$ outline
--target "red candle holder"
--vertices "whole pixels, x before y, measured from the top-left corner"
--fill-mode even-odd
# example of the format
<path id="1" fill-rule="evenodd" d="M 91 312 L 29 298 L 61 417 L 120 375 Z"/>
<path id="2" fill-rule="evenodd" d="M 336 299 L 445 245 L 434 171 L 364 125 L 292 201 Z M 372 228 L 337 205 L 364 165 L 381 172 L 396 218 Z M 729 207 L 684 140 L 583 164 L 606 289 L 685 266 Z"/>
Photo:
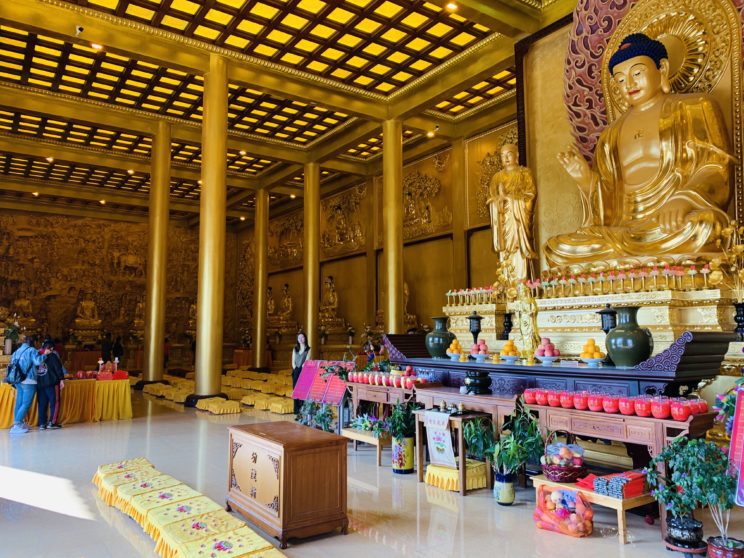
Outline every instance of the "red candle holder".
<path id="1" fill-rule="evenodd" d="M 702 406 L 700 402 L 702 400 L 698 399 L 690 399 L 688 402 L 689 407 L 692 415 L 697 415 L 702 413 Z"/>
<path id="2" fill-rule="evenodd" d="M 577 392 L 573 394 L 573 404 L 575 409 L 580 410 L 586 410 L 588 407 L 588 398 L 589 396 L 587 391 L 583 391 L 581 392 Z"/>
<path id="3" fill-rule="evenodd" d="M 548 390 L 547 395 L 548 405 L 552 407 L 558 407 L 561 405 L 559 392 L 552 390 Z"/>
<path id="4" fill-rule="evenodd" d="M 627 416 L 635 414 L 635 403 L 634 398 L 630 397 L 621 397 L 618 402 L 618 405 L 620 413 Z"/>
<path id="5" fill-rule="evenodd" d="M 574 400 L 573 393 L 566 391 L 562 391 L 560 394 L 560 404 L 562 408 L 570 409 L 574 407 Z"/>
<path id="6" fill-rule="evenodd" d="M 701 414 L 707 413 L 709 409 L 707 401 L 703 399 L 698 399 L 701 409 Z"/>
<path id="7" fill-rule="evenodd" d="M 603 404 L 604 396 L 599 394 L 591 394 L 588 398 L 588 407 L 590 411 L 598 412 L 603 410 Z"/>
<path id="8" fill-rule="evenodd" d="M 613 414 L 618 412 L 619 408 L 619 398 L 615 396 L 605 396 L 602 405 L 604 412 Z"/>
<path id="9" fill-rule="evenodd" d="M 658 397 L 653 400 L 651 406 L 651 413 L 654 418 L 661 419 L 666 419 L 670 417 L 671 413 L 671 404 L 668 398 L 664 397 Z"/>
<path id="10" fill-rule="evenodd" d="M 692 406 L 691 402 L 683 401 L 673 401 L 670 406 L 671 414 L 672 418 L 676 421 L 686 421 L 692 413 Z"/>
<path id="11" fill-rule="evenodd" d="M 528 388 L 524 390 L 524 395 L 523 393 L 525 405 L 526 404 L 535 404 L 536 402 L 536 396 L 535 389 L 531 388 Z"/>
<path id="12" fill-rule="evenodd" d="M 547 390 L 541 389 L 535 389 L 535 397 L 537 405 L 543 406 L 548 404 L 548 394 Z"/>
<path id="13" fill-rule="evenodd" d="M 641 396 L 643 397 L 636 398 L 634 402 L 634 410 L 636 415 L 640 417 L 647 417 L 651 416 L 652 412 L 652 404 L 651 400 L 647 397 Z"/>

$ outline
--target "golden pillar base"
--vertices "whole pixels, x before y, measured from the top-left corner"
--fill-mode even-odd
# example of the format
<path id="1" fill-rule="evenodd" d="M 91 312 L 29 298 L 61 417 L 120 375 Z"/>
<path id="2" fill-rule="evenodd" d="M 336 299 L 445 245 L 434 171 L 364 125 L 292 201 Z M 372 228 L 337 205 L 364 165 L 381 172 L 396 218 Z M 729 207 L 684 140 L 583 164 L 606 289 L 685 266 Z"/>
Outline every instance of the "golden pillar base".
<path id="1" fill-rule="evenodd" d="M 499 350 L 504 341 L 499 340 L 504 331 L 504 316 L 507 310 L 505 303 L 480 303 L 482 304 L 448 305 L 443 307 L 443 311 L 450 319 L 449 331 L 455 334 L 458 340 L 464 348 L 468 348 L 472 345 L 473 341 L 468 318 L 475 311 L 484 318 L 481 322 L 481 330 L 478 339 L 484 339 L 492 352 Z"/>
<path id="2" fill-rule="evenodd" d="M 601 319 L 597 312 L 609 304 L 613 306 L 640 306 L 638 321 L 640 326 L 649 328 L 653 336 L 654 346 L 653 356 L 668 348 L 684 331 L 725 332 L 735 331 L 734 310 L 730 293 L 719 289 L 690 291 L 676 291 L 666 290 L 647 292 L 538 299 L 538 326 L 541 337 L 549 337 L 564 356 L 579 355 L 586 340 L 593 337 L 598 346 L 604 346 L 605 336 L 601 329 Z"/>

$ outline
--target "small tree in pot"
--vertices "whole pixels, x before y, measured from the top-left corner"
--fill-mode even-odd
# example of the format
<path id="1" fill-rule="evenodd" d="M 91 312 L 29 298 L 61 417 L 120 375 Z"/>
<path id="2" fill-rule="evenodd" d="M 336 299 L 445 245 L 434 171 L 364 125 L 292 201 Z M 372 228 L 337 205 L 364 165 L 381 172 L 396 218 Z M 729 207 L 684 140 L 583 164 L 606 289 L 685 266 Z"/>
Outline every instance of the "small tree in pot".
<path id="1" fill-rule="evenodd" d="M 414 472 L 414 442 L 416 418 L 413 412 L 416 408 L 414 403 L 408 402 L 400 402 L 392 405 L 391 412 L 387 422 L 387 429 L 391 436 L 392 440 L 392 465 L 394 473 L 403 474 L 408 474 Z"/>
<path id="2" fill-rule="evenodd" d="M 744 557 L 744 543 L 727 536 L 730 509 L 734 505 L 735 479 L 726 455 L 716 444 L 699 439 L 690 440 L 685 437 L 681 437 L 668 446 L 652 460 L 646 472 L 651 494 L 657 501 L 664 504 L 671 517 L 668 522 L 668 532 L 671 545 L 683 548 L 704 548 L 702 523 L 693 518 L 694 509 L 709 506 L 714 521 L 719 529 L 721 536 L 709 539 L 709 554 L 713 556 Z M 725 552 L 738 546 L 740 554 Z M 725 551 L 720 554 L 716 554 L 716 546 Z"/>

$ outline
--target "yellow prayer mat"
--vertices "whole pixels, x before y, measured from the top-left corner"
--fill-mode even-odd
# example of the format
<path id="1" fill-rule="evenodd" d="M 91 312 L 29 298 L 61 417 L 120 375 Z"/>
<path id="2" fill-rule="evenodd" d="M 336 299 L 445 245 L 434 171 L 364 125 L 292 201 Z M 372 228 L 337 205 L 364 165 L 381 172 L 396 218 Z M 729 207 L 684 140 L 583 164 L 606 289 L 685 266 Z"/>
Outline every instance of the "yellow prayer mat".
<path id="1" fill-rule="evenodd" d="M 200 540 L 180 545 L 175 556 L 179 558 L 206 558 L 226 556 L 233 558 L 277 558 L 286 556 L 246 526 L 236 530 L 207 537 Z"/>
<path id="2" fill-rule="evenodd" d="M 290 399 L 282 398 L 278 397 L 270 399 L 270 404 L 269 409 L 272 413 L 281 414 L 294 414 L 294 400 Z"/>
<path id="3" fill-rule="evenodd" d="M 159 540 L 159 532 L 167 525 L 186 519 L 222 509 L 222 506 L 218 504 L 209 498 L 196 493 L 197 496 L 151 509 L 146 515 L 143 527 L 146 533 L 157 541 Z"/>
<path id="4" fill-rule="evenodd" d="M 135 458 L 129 459 L 113 463 L 99 466 L 97 470 L 96 477 L 124 471 L 124 470 L 141 468 L 146 467 L 154 468 L 154 465 L 147 459 L 143 457 L 139 457 Z M 96 482 L 94 476 L 94 483 Z"/>
<path id="5" fill-rule="evenodd" d="M 240 403 L 238 401 L 230 400 L 224 400 L 220 398 L 219 401 L 212 402 L 207 405 L 206 410 L 211 413 L 219 415 L 241 413 Z"/>
<path id="6" fill-rule="evenodd" d="M 459 478 L 459 469 L 436 465 L 429 464 L 426 469 L 425 483 L 445 490 L 456 491 L 460 491 Z M 466 474 L 466 490 L 473 490 L 487 487 L 487 470 L 485 462 L 467 459 L 466 462 L 467 469 Z"/>
<path id="7" fill-rule="evenodd" d="M 159 397 L 163 396 L 164 391 L 171 387 L 164 384 L 148 384 L 143 387 L 143 393 L 149 394 L 154 396 Z"/>
<path id="8" fill-rule="evenodd" d="M 201 496 L 200 493 L 185 484 L 180 483 L 174 486 L 134 496 L 130 500 L 126 506 L 126 513 L 132 517 L 140 524 L 144 526 L 148 514 L 154 509 L 178 502 L 195 498 Z"/>
<path id="9" fill-rule="evenodd" d="M 197 403 L 196 408 L 199 410 L 207 410 L 208 405 L 212 402 L 219 401 L 224 401 L 224 399 L 220 397 L 211 397 L 213 398 L 200 399 Z"/>
<path id="10" fill-rule="evenodd" d="M 192 517 L 167 525 L 160 530 L 160 539 L 155 550 L 160 556 L 175 556 L 177 546 L 190 543 L 210 536 L 214 536 L 237 529 L 246 525 L 242 521 L 234 517 L 224 510 L 219 510 L 196 517 Z"/>
<path id="11" fill-rule="evenodd" d="M 101 499 L 112 507 L 116 502 L 118 486 L 143 481 L 161 475 L 161 473 L 153 468 L 130 469 L 117 473 L 108 474 L 101 477 L 98 486 L 98 494 Z"/>
<path id="12" fill-rule="evenodd" d="M 178 480 L 168 475 L 159 475 L 159 476 L 119 486 L 116 491 L 117 495 L 114 507 L 128 514 L 131 506 L 131 500 L 136 496 L 173 487 L 182 483 Z"/>

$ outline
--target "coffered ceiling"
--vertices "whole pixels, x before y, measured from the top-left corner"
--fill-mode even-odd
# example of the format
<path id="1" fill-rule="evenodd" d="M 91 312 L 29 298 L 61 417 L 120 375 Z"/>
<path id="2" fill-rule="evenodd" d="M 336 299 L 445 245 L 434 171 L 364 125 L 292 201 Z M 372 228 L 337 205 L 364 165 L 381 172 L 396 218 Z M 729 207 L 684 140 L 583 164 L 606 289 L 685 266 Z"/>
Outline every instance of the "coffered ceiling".
<path id="1" fill-rule="evenodd" d="M 172 123 L 172 217 L 195 219 L 200 192 L 201 126 L 205 71 L 211 54 L 219 54 L 228 61 L 228 220 L 250 217 L 255 189 L 270 188 L 273 208 L 301 203 L 304 163 L 319 161 L 323 190 L 359 181 L 380 171 L 382 147 L 381 121 L 393 117 L 404 122 L 404 156 L 421 156 L 429 146 L 441 148 L 443 141 L 476 133 L 514 113 L 516 82 L 513 54 L 514 42 L 570 12 L 575 0 L 459 0 L 454 10 L 441 0 L 14 0 L 0 3 L 0 191 L 0 206 L 58 207 L 85 213 L 97 204 L 111 214 L 126 213 L 133 220 L 146 218 L 152 138 L 158 119 Z"/>

